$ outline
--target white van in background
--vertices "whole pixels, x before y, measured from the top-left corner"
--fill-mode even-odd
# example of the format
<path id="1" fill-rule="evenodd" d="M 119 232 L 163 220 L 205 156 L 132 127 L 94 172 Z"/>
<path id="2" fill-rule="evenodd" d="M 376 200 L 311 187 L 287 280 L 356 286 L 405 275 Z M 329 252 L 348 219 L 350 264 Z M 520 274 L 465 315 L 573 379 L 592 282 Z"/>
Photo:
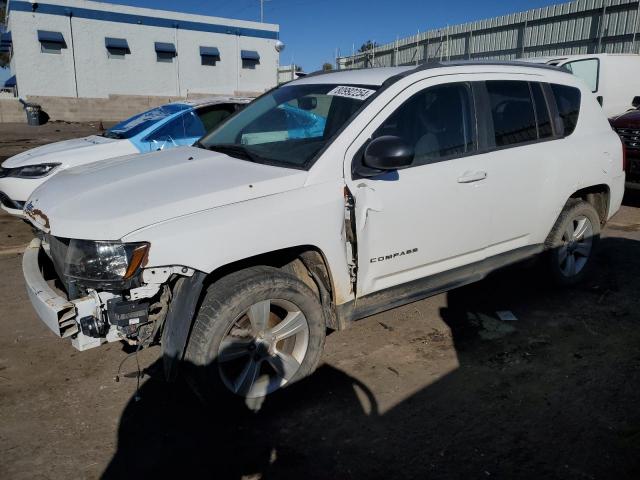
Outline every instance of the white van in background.
<path id="1" fill-rule="evenodd" d="M 640 55 L 634 54 L 589 54 L 585 55 L 573 55 L 550 57 L 537 57 L 523 60 L 528 62 L 541 63 L 564 68 L 585 81 L 597 98 L 609 118 L 617 116 L 636 106 L 634 101 L 634 97 L 640 97 Z"/>

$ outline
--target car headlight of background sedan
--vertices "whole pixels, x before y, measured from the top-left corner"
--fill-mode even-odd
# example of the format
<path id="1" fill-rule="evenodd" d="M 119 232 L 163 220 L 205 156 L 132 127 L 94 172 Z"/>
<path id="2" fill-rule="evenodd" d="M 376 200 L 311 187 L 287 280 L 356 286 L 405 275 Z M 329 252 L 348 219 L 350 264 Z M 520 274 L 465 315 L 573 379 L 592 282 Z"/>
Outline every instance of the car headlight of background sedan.
<path id="1" fill-rule="evenodd" d="M 40 164 L 11 168 L 0 168 L 0 177 L 30 178 L 31 179 L 44 177 L 48 175 L 56 168 L 62 164 L 59 163 L 48 163 L 44 164 Z"/>
<path id="2" fill-rule="evenodd" d="M 64 266 L 64 275 L 69 279 L 103 282 L 120 282 L 130 279 L 136 274 L 146 261 L 150 244 L 145 242 L 133 243 L 128 243 L 104 241 L 97 241 L 77 240 L 71 239 L 69 245 Z"/>

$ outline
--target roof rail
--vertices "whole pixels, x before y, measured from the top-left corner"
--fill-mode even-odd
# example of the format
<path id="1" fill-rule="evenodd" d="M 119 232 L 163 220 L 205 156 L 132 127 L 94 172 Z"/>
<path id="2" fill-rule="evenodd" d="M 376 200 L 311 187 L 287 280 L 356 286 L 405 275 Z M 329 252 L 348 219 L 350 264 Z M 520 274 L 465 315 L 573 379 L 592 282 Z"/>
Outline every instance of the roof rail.
<path id="1" fill-rule="evenodd" d="M 522 61 L 476 60 L 456 60 L 454 61 L 447 61 L 425 62 L 412 69 L 408 69 L 393 76 L 386 80 L 383 84 L 389 84 L 414 73 L 426 70 L 449 67 L 481 65 L 490 66 L 514 66 L 566 72 L 567 71 L 559 67 L 546 64 Z M 373 68 L 395 68 L 393 67 L 359 67 L 357 68 L 338 70 L 332 70 L 328 71 L 320 70 L 308 73 L 304 78 L 314 77 L 321 75 L 345 72 L 346 71 L 352 72 L 353 71 L 367 70 Z M 411 65 L 398 65 L 398 67 L 408 67 Z"/>
<path id="2" fill-rule="evenodd" d="M 425 63 L 418 66 L 414 69 L 408 72 L 415 72 L 435 68 L 462 66 L 482 65 L 487 66 L 513 66 L 542 69 L 559 71 L 560 68 L 555 66 L 539 63 L 521 61 L 513 60 L 509 61 L 489 60 L 458 60 L 454 61 L 449 61 L 429 63 Z"/>

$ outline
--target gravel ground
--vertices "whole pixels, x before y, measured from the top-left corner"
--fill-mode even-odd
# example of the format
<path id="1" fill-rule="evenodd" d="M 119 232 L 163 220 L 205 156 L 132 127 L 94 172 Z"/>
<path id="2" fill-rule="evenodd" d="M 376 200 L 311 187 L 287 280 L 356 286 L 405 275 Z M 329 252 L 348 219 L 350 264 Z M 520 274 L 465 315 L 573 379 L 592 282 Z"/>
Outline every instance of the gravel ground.
<path id="1" fill-rule="evenodd" d="M 190 478 L 301 478 L 338 479 L 381 478 L 476 479 L 481 478 L 640 479 L 640 195 L 631 195 L 605 231 L 593 276 L 584 285 L 572 290 L 554 290 L 535 266 L 515 266 L 479 283 L 363 320 L 347 331 L 329 335 L 323 364 L 315 375 L 267 400 L 258 414 L 225 400 L 204 409 L 181 382 L 167 386 L 157 374 L 158 348 L 141 351 L 137 360 L 146 371 L 136 400 L 136 358 L 125 360 L 119 382 L 114 377 L 128 352 L 118 343 L 81 353 L 54 337 L 36 317 L 27 299 L 21 272 L 21 255 L 7 250 L 22 247 L 31 237 L 29 226 L 0 213 L 0 479 L 141 478 L 172 476 Z M 42 143 L 95 132 L 96 125 L 56 124 L 40 127 L 0 124 L 0 159 Z M 518 320 L 510 322 L 498 321 L 496 311 L 511 310 Z"/>

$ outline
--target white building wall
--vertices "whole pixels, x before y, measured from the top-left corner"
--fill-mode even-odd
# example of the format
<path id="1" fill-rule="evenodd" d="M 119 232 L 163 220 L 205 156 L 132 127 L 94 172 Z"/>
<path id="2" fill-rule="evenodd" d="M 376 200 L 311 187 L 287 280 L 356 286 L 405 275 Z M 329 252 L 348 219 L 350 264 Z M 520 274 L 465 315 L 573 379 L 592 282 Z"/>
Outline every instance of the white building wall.
<path id="1" fill-rule="evenodd" d="M 11 12 L 9 20 L 9 29 L 12 35 L 13 49 L 13 74 L 17 76 L 19 92 L 21 96 L 32 95 L 50 95 L 74 97 L 76 96 L 72 52 L 70 45 L 69 19 L 61 16 L 46 16 L 22 12 Z M 61 54 L 49 54 L 41 53 L 41 46 L 37 38 L 37 29 L 62 32 L 68 47 L 61 50 Z"/>
<path id="2" fill-rule="evenodd" d="M 129 7 L 88 1 L 68 0 L 51 0 L 47 5 L 68 6 L 104 12 L 112 12 L 175 20 L 178 29 L 139 24 L 39 13 L 45 4 L 41 3 L 36 13 L 10 9 L 8 25 L 13 41 L 13 73 L 17 75 L 19 91 L 22 96 L 76 96 L 76 77 L 78 97 L 105 98 L 112 94 L 130 95 L 185 96 L 192 94 L 233 94 L 237 92 L 261 92 L 276 85 L 279 54 L 276 50 L 276 39 L 245 36 L 234 33 L 239 28 L 262 30 L 277 35 L 278 29 L 276 25 Z M 58 54 L 42 53 L 36 30 L 54 31 L 63 33 L 67 46 Z M 123 59 L 109 58 L 105 46 L 105 37 L 126 38 L 131 52 Z M 174 43 L 178 53 L 172 63 L 157 62 L 154 42 Z M 231 33 L 216 33 L 180 28 L 186 21 L 228 26 Z M 201 65 L 199 46 L 218 47 L 221 59 L 214 66 Z M 260 63 L 253 69 L 242 68 L 240 49 L 257 51 L 260 55 Z M 75 53 L 75 79 L 73 55 Z"/>

